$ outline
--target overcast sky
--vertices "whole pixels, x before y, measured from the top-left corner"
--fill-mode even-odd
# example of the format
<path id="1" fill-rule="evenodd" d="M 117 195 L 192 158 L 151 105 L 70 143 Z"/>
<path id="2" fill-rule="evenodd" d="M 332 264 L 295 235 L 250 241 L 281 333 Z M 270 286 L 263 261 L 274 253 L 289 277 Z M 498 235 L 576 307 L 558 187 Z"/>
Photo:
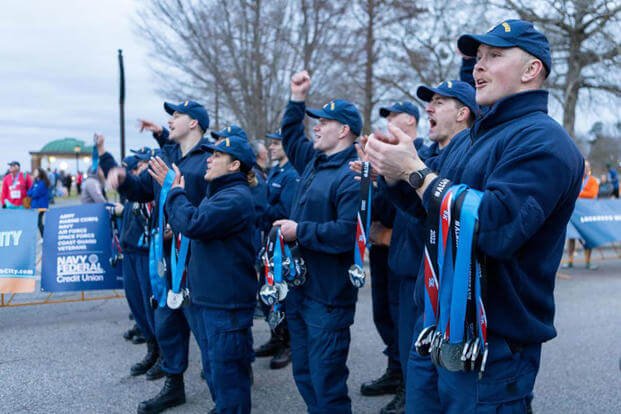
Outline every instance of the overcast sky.
<path id="1" fill-rule="evenodd" d="M 154 144 L 150 135 L 137 133 L 137 118 L 144 117 L 164 124 L 167 117 L 161 106 L 166 97 L 158 96 L 149 65 L 148 46 L 133 29 L 138 2 L 130 0 L 108 0 L 97 2 L 82 0 L 3 0 L 0 15 L 0 111 L 0 172 L 10 160 L 19 160 L 25 169 L 30 170 L 29 151 L 38 150 L 49 141 L 66 137 L 75 137 L 90 143 L 94 131 L 103 133 L 107 138 L 107 146 L 115 156 L 119 156 L 119 114 L 118 99 L 119 81 L 117 49 L 123 49 L 125 61 L 126 83 L 126 125 L 127 149 Z M 585 132 L 596 119 L 611 122 L 618 119 L 614 112 L 603 105 L 587 105 L 577 113 L 577 131 Z M 552 116 L 560 121 L 561 114 L 557 104 L 552 100 Z M 72 171 L 75 164 L 68 162 Z"/>
<path id="2" fill-rule="evenodd" d="M 52 140 L 67 137 L 79 138 L 90 144 L 93 132 L 102 132 L 116 157 L 119 153 L 119 109 L 118 101 L 119 81 L 117 49 L 123 49 L 126 78 L 126 135 L 129 148 L 154 144 L 150 135 L 138 133 L 136 126 L 138 117 L 146 117 L 164 123 L 167 119 L 162 107 L 163 97 L 157 96 L 149 68 L 148 47 L 133 30 L 132 20 L 135 15 L 136 2 L 129 0 L 109 0 L 98 2 L 70 0 L 8 0 L 3 2 L 0 14 L 0 97 L 0 164 L 3 171 L 8 161 L 17 160 L 29 171 L 30 167 L 29 151 L 38 150 L 46 143 Z"/>

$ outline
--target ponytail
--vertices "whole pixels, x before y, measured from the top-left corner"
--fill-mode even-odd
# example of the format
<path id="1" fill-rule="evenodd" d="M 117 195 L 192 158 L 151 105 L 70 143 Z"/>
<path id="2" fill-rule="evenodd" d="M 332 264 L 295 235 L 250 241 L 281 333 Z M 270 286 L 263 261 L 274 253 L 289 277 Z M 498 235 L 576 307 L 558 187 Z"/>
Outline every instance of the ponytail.
<path id="1" fill-rule="evenodd" d="M 256 187 L 258 184 L 258 180 L 256 175 L 254 171 L 252 169 L 246 172 L 246 178 L 248 183 L 250 187 Z"/>

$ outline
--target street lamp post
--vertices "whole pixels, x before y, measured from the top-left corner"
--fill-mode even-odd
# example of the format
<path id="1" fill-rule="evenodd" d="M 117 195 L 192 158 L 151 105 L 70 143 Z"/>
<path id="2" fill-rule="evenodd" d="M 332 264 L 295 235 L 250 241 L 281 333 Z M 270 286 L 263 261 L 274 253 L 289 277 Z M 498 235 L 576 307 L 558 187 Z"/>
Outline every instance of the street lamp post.
<path id="1" fill-rule="evenodd" d="M 74 149 L 75 156 L 76 162 L 76 175 L 78 174 L 79 170 L 79 156 L 81 151 L 81 147 L 79 146 L 75 146 Z"/>

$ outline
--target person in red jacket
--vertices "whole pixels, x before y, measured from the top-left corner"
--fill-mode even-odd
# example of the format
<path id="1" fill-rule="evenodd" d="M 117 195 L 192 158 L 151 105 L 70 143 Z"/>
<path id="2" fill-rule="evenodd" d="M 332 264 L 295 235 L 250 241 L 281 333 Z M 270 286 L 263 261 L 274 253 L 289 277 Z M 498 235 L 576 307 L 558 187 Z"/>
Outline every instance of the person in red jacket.
<path id="1" fill-rule="evenodd" d="M 23 200 L 27 195 L 27 191 L 32 187 L 33 183 L 32 177 L 26 173 L 20 173 L 20 163 L 17 161 L 13 161 L 9 163 L 9 173 L 4 178 L 2 184 L 1 200 L 3 208 L 23 208 Z"/>
<path id="2" fill-rule="evenodd" d="M 599 184 L 596 178 L 592 176 L 590 162 L 585 160 L 585 166 L 581 192 L 579 194 L 578 198 L 589 199 L 593 199 L 597 198 L 599 191 Z M 567 268 L 572 268 L 574 259 L 576 239 L 568 239 L 568 254 L 569 258 L 567 263 L 562 267 Z M 584 249 L 585 257 L 586 269 L 595 270 L 599 267 L 591 264 L 591 257 L 592 249 L 586 248 Z"/>

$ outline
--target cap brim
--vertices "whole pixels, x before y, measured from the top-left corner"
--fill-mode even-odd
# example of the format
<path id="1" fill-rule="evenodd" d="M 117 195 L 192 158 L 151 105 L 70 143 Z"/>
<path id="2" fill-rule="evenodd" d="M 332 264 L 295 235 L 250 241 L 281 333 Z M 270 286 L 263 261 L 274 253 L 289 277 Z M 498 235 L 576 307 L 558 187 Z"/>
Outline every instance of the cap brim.
<path id="1" fill-rule="evenodd" d="M 171 115 L 176 111 L 178 110 L 178 106 L 168 102 L 165 102 L 164 104 L 164 108 L 167 113 Z"/>
<path id="2" fill-rule="evenodd" d="M 395 108 L 389 107 L 382 107 L 379 109 L 379 113 L 380 117 L 384 118 L 388 117 L 393 110 Z"/>
<path id="3" fill-rule="evenodd" d="M 271 139 L 278 140 L 282 140 L 282 136 L 277 134 L 269 133 L 267 135 L 266 133 L 266 138 Z"/>
<path id="4" fill-rule="evenodd" d="M 476 35 L 469 34 L 463 35 L 458 39 L 458 48 L 463 55 L 471 57 L 475 57 L 480 44 L 484 44 L 490 46 L 504 48 L 515 47 L 513 43 L 509 42 L 504 39 L 494 35 L 490 34 Z"/>
<path id="5" fill-rule="evenodd" d="M 329 119 L 334 120 L 335 118 L 334 117 L 330 115 L 322 109 L 308 108 L 307 110 L 306 108 L 306 113 L 309 117 L 317 119 L 320 118 Z"/>
<path id="6" fill-rule="evenodd" d="M 210 134 L 213 138 L 217 140 L 218 139 L 222 138 L 222 136 L 216 132 L 215 131 L 211 131 L 213 132 L 210 132 Z"/>
<path id="7" fill-rule="evenodd" d="M 434 94 L 441 94 L 435 89 L 422 85 L 417 88 L 416 94 L 418 98 L 425 102 L 429 102 L 431 101 Z"/>
<path id="8" fill-rule="evenodd" d="M 208 152 L 213 152 L 217 150 L 216 148 L 216 144 L 208 143 L 204 144 L 200 146 L 205 149 Z"/>

